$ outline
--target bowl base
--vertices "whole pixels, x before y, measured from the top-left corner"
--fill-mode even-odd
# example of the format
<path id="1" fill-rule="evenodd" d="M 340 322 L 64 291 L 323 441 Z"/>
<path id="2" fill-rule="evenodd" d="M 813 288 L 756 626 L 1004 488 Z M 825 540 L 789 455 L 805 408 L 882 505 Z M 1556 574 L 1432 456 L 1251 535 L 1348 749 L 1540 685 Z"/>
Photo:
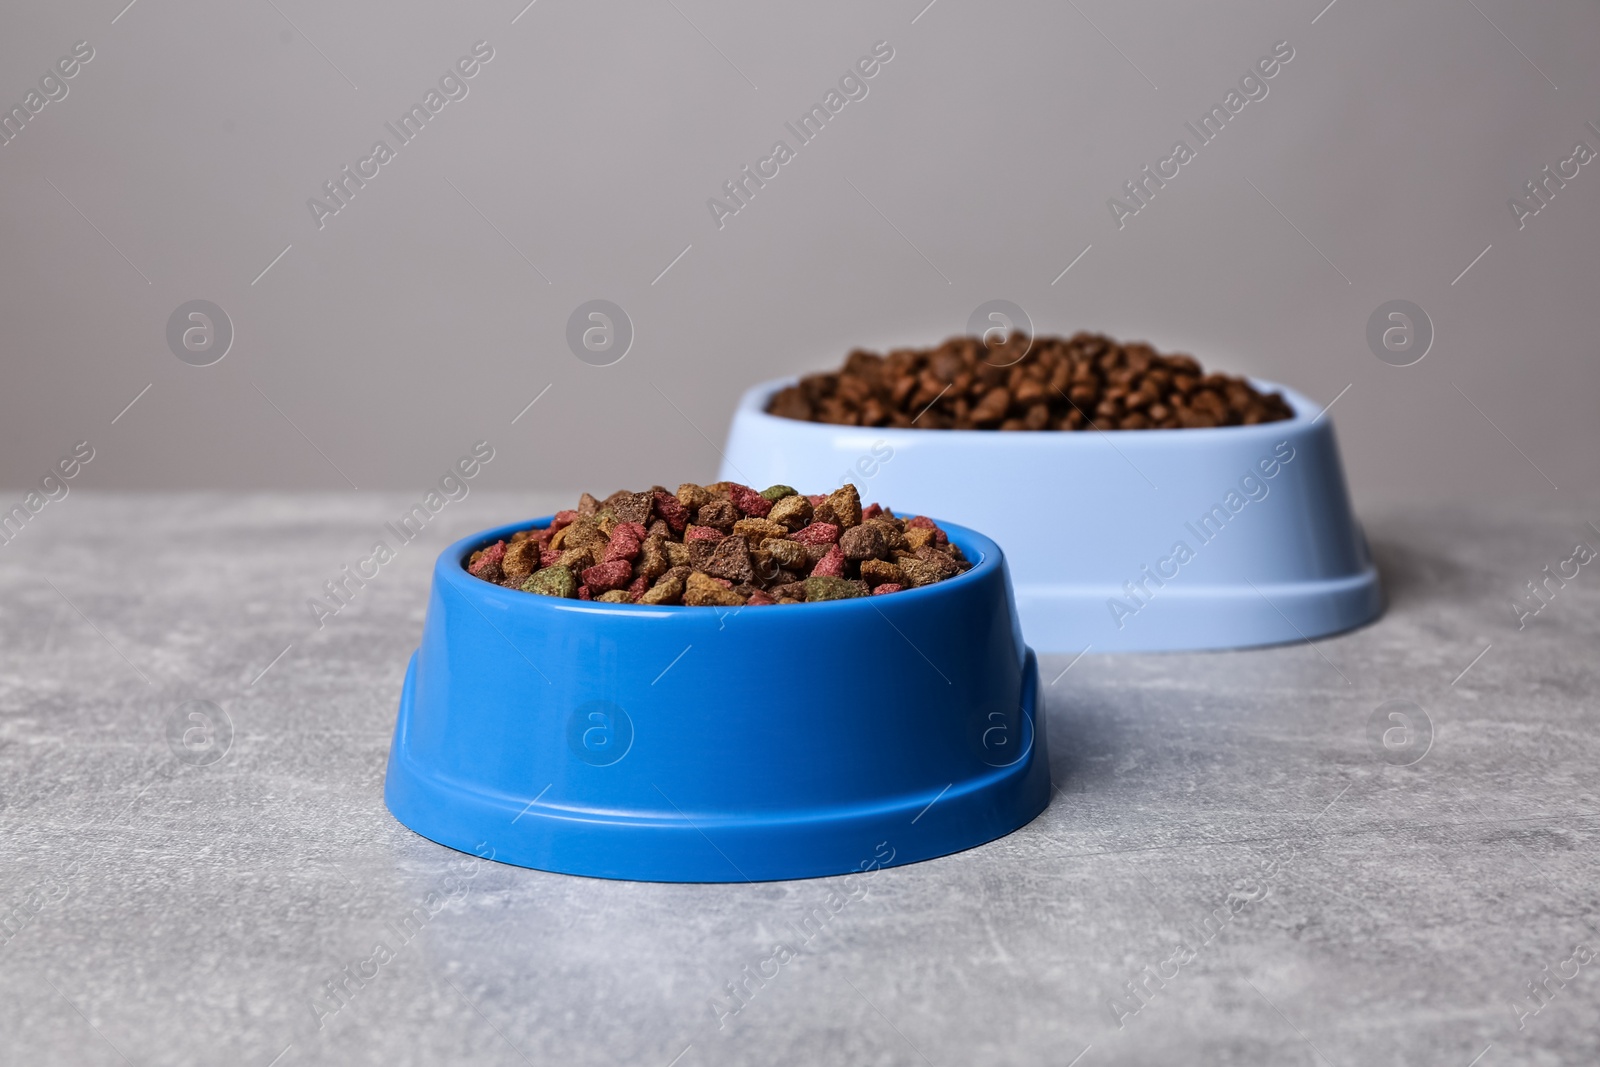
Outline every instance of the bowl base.
<path id="1" fill-rule="evenodd" d="M 385 803 L 397 819 L 419 835 L 457 850 L 514 865 L 559 873 L 653 882 L 734 883 L 827 876 L 896 866 L 958 852 L 1004 836 L 1028 823 L 1048 806 L 1051 789 L 1048 755 L 1040 709 L 1037 662 L 1031 649 L 1026 655 L 1022 709 L 1024 754 L 986 773 L 912 795 L 886 798 L 870 806 L 797 808 L 756 814 L 688 814 L 664 795 L 658 812 L 618 813 L 564 803 L 558 783 L 531 785 L 526 796 L 490 793 L 462 782 L 428 774 L 407 752 L 407 735 L 415 687 L 416 655 L 408 666 L 385 784 Z"/>
<path id="2" fill-rule="evenodd" d="M 1106 586 L 1015 584 L 1017 610 L 1030 645 L 1042 654 L 1079 654 L 1087 648 L 1101 652 L 1122 652 L 1237 649 L 1298 642 L 1346 631 L 1370 623 L 1382 613 L 1383 601 L 1377 568 L 1369 564 L 1360 574 L 1321 581 L 1259 584 L 1252 586 L 1169 586 L 1139 605 L 1125 590 Z"/>

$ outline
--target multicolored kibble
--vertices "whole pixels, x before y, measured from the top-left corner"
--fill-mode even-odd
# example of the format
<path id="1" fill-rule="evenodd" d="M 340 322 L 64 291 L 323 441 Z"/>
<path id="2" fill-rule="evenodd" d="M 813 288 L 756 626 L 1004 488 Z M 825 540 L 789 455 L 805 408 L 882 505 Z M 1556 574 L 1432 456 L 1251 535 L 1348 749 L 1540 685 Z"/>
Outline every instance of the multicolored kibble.
<path id="1" fill-rule="evenodd" d="M 848 484 L 830 494 L 807 496 L 780 484 L 761 491 L 724 481 L 707 486 L 685 483 L 674 493 L 658 486 L 646 492 L 619 491 L 601 501 L 585 492 L 577 508 L 556 513 L 549 527 L 523 530 L 472 553 L 464 566 L 475 577 L 513 589 L 541 595 L 598 602 L 724 607 L 803 603 L 890 594 L 956 577 L 972 565 L 941 528 L 925 517 L 902 519 L 875 503 L 863 508 L 856 487 Z"/>

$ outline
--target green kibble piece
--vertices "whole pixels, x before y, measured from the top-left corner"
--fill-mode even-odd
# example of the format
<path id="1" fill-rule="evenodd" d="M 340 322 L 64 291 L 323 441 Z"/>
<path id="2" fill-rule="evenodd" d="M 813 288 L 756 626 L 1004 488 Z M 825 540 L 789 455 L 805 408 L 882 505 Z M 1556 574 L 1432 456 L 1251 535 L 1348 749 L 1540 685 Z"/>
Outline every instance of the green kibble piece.
<path id="1" fill-rule="evenodd" d="M 787 485 L 778 484 L 769 487 L 762 491 L 759 495 L 770 502 L 775 502 L 786 497 L 798 495 L 797 490 Z"/>
<path id="2" fill-rule="evenodd" d="M 522 591 L 549 596 L 572 599 L 578 598 L 578 581 L 571 569 L 558 564 L 540 570 L 528 578 L 520 587 Z"/>
<path id="3" fill-rule="evenodd" d="M 865 595 L 865 591 L 861 583 L 842 578 L 829 576 L 811 576 L 804 580 L 807 602 L 847 599 Z"/>

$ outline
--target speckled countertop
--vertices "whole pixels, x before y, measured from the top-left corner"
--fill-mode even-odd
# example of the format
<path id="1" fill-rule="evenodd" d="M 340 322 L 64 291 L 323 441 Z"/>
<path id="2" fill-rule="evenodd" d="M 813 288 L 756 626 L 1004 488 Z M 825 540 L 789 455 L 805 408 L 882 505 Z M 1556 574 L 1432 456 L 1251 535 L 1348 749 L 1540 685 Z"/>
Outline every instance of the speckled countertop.
<path id="1" fill-rule="evenodd" d="M 0 555 L 0 1063 L 13 1064 L 705 1064 L 1129 1064 L 1180 1063 L 1504 1065 L 1600 1063 L 1600 1001 L 1599 914 L 1596 683 L 1600 668 L 1600 573 L 1585 567 L 1519 630 L 1513 598 L 1582 540 L 1600 548 L 1600 508 L 1476 506 L 1365 509 L 1391 606 L 1379 623 L 1337 638 L 1252 652 L 1083 658 L 1044 657 L 1055 794 L 1049 810 L 1015 835 L 959 855 L 873 874 L 864 896 L 845 879 L 715 886 L 603 882 L 469 861 L 398 826 L 381 803 L 382 778 L 405 661 L 419 636 L 430 561 L 447 540 L 511 517 L 549 512 L 570 496 L 473 496 L 448 508 L 320 632 L 305 604 L 413 501 L 405 495 L 101 495 L 80 492 L 48 506 Z M 735 1013 L 723 990 L 830 895 L 846 903 Z M 215 763 L 177 759 L 166 736 L 189 725 L 190 700 L 222 708 Z M 1398 699 L 1415 729 L 1383 743 L 1373 715 Z M 433 892 L 445 903 L 403 938 L 395 924 Z"/>

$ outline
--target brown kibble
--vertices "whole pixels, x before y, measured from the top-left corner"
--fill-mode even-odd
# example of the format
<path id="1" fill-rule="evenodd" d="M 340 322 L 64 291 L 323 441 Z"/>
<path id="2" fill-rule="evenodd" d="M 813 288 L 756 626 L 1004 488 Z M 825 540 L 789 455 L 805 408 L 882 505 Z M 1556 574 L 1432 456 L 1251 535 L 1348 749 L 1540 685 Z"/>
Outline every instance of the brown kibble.
<path id="1" fill-rule="evenodd" d="M 519 582 L 538 569 L 540 561 L 540 545 L 536 540 L 526 539 L 518 540 L 514 537 L 508 545 L 500 564 L 504 578 Z"/>
<path id="2" fill-rule="evenodd" d="M 878 523 L 867 523 L 847 529 L 841 537 L 839 544 L 846 561 L 859 562 L 880 557 L 887 549 Z"/>
<path id="3" fill-rule="evenodd" d="M 705 487 L 692 483 L 684 483 L 679 486 L 676 494 L 679 502 L 692 511 L 710 500 L 712 495 Z"/>
<path id="4" fill-rule="evenodd" d="M 971 422 L 978 423 L 993 422 L 1002 419 L 1009 408 L 1011 400 L 1009 393 L 1003 388 L 994 388 L 986 393 L 971 412 Z"/>
<path id="5" fill-rule="evenodd" d="M 974 337 L 954 337 L 933 348 L 894 350 L 887 357 L 857 349 L 838 371 L 810 375 L 775 394 L 767 410 L 782 417 L 848 425 L 1022 431 L 1249 425 L 1291 418 L 1294 412 L 1280 394 L 1261 394 L 1244 378 L 1204 371 L 1188 354 L 1163 355 L 1143 342 L 1120 343 L 1102 335 L 1080 333 L 1069 338 L 1012 336 L 1003 344 L 987 344 Z M 1186 406 L 1197 409 L 1189 418 L 1174 413 Z"/>
<path id="6" fill-rule="evenodd" d="M 870 559 L 861 563 L 860 568 L 861 579 L 870 587 L 888 583 L 903 584 L 902 572 L 897 564 L 877 559 Z"/>
<path id="7" fill-rule="evenodd" d="M 688 549 L 689 565 L 695 570 L 704 571 L 716 550 L 717 546 L 724 538 L 716 539 L 696 539 L 685 542 Z"/>
<path id="8" fill-rule="evenodd" d="M 913 587 L 919 587 L 939 582 L 943 576 L 940 568 L 933 564 L 910 555 L 904 555 L 897 561 L 905 583 Z"/>
<path id="9" fill-rule="evenodd" d="M 701 568 L 708 574 L 735 582 L 746 582 L 754 578 L 754 570 L 749 551 L 748 543 L 742 535 L 731 535 L 716 544 L 708 559 Z"/>
<path id="10" fill-rule="evenodd" d="M 738 510 L 731 501 L 724 499 L 713 499 L 698 507 L 695 513 L 695 522 L 699 525 L 713 527 L 725 533 L 731 531 L 734 524 L 740 517 Z"/>
<path id="11" fill-rule="evenodd" d="M 611 503 L 611 509 L 618 522 L 634 522 L 642 526 L 650 524 L 654 503 L 653 494 L 648 492 L 620 494 L 620 498 Z"/>
<path id="12" fill-rule="evenodd" d="M 929 546 L 915 550 L 914 554 L 918 560 L 932 565 L 939 572 L 939 581 L 955 576 L 962 569 L 950 555 L 940 548 Z"/>
<path id="13" fill-rule="evenodd" d="M 917 549 L 934 543 L 935 535 L 933 529 L 925 527 L 913 527 L 904 531 L 904 539 L 907 547 L 913 551 Z"/>

